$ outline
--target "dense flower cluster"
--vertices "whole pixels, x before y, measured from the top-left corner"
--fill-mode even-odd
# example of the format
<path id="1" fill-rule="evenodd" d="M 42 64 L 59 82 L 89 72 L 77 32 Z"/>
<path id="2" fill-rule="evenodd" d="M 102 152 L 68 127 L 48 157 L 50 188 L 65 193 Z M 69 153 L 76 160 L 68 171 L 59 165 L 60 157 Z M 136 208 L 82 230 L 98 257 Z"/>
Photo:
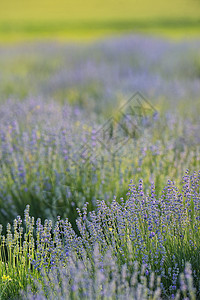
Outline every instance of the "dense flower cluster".
<path id="1" fill-rule="evenodd" d="M 125 264 L 119 269 L 115 259 L 108 250 L 101 260 L 97 246 L 94 250 L 94 262 L 88 261 L 88 259 L 78 260 L 71 256 L 69 262 L 70 267 L 66 268 L 60 267 L 49 272 L 42 272 L 43 280 L 36 283 L 37 289 L 37 294 L 32 293 L 30 287 L 26 293 L 22 292 L 22 298 L 25 299 L 35 300 L 48 299 L 91 299 L 119 299 L 148 300 L 152 299 L 156 300 L 167 299 L 161 295 L 161 288 L 160 277 L 155 277 L 155 274 L 152 272 L 148 279 L 146 275 L 145 266 L 140 269 L 137 263 L 132 263 L 133 270 L 131 273 Z M 191 267 L 189 263 L 187 263 L 184 272 L 180 276 L 180 290 L 176 292 L 172 299 L 181 299 L 181 297 L 186 297 L 183 299 L 196 299 L 195 294 L 195 289 L 193 285 L 193 281 Z"/>
<path id="2" fill-rule="evenodd" d="M 66 293 L 78 293 L 90 299 L 98 292 L 106 297 L 106 293 L 124 298 L 131 293 L 132 296 L 140 292 L 146 295 L 150 292 L 148 284 L 154 287 L 152 275 L 160 280 L 158 288 L 155 292 L 159 300 L 159 295 L 173 297 L 180 288 L 180 273 L 184 273 L 185 267 L 189 273 L 187 262 L 191 263 L 194 284 L 197 290 L 197 296 L 199 289 L 199 248 L 200 234 L 199 230 L 200 192 L 200 172 L 191 174 L 187 171 L 182 181 L 182 187 L 180 191 L 173 182 L 169 181 L 159 198 L 156 194 L 153 183 L 149 195 L 144 192 L 142 179 L 136 187 L 131 181 L 126 199 L 121 199 L 119 204 L 114 198 L 109 206 L 103 201 L 97 202 L 97 211 L 88 212 L 86 203 L 82 210 L 78 210 L 79 216 L 77 220 L 78 234 L 74 231 L 68 219 L 63 220 L 59 216 L 55 225 L 49 220 L 45 220 L 43 224 L 39 218 L 36 222 L 36 229 L 34 218 L 29 216 L 29 206 L 26 207 L 24 220 L 27 232 L 22 236 L 22 221 L 19 216 L 14 222 L 14 233 L 12 234 L 10 225 L 7 226 L 7 237 L 1 236 L 2 253 L 6 248 L 8 254 L 18 260 L 24 261 L 24 268 L 26 259 L 31 264 L 27 270 L 29 274 L 31 268 L 38 272 L 42 271 L 46 274 L 51 270 L 50 276 L 54 276 L 54 272 L 61 270 L 58 274 L 64 282 L 62 287 L 70 285 Z M 137 262 L 138 266 L 142 267 L 141 276 L 136 287 L 130 285 L 132 276 L 138 272 L 133 262 Z M 63 293 L 62 289 L 55 281 L 52 289 L 46 286 L 45 282 L 41 282 L 43 288 L 50 294 L 56 289 Z M 100 286 L 104 283 L 107 288 L 100 291 Z M 138 285 L 141 281 L 145 284 L 142 287 Z M 181 277 L 182 287 L 185 279 Z M 190 285 L 190 292 L 195 290 Z M 83 276 L 85 271 L 87 276 Z M 45 277 L 48 283 L 49 279 Z"/>

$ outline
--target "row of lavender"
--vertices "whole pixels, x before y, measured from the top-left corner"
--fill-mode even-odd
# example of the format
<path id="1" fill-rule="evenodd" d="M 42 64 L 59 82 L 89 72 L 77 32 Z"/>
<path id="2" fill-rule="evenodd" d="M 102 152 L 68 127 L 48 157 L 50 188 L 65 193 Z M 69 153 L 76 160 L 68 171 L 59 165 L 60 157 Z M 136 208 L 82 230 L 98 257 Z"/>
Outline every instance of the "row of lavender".
<path id="1" fill-rule="evenodd" d="M 12 100 L 0 105 L 2 116 L 0 127 L 0 205 L 1 223 L 5 224 L 23 212 L 26 205 L 31 204 L 31 213 L 36 217 L 56 219 L 57 215 L 68 217 L 73 224 L 77 215 L 76 207 L 81 208 L 87 200 L 90 210 L 96 208 L 97 200 L 110 201 L 114 194 L 118 199 L 126 195 L 127 189 L 127 183 L 132 178 L 137 181 L 143 177 L 145 190 L 148 190 L 149 182 L 154 181 L 158 192 L 163 186 L 168 178 L 179 181 L 186 168 L 195 170 L 200 168 L 199 124 L 197 119 L 185 118 L 172 113 L 162 113 L 155 118 L 151 117 L 146 125 L 140 122 L 140 128 L 135 136 L 128 136 L 128 141 L 124 144 L 127 137 L 122 135 L 119 149 L 114 156 L 107 149 L 115 148 L 115 141 L 112 137 L 105 140 L 105 145 L 99 142 L 95 132 L 102 127 L 92 115 L 90 119 L 87 118 L 87 111 L 54 102 L 45 103 L 44 101 L 27 100 L 19 103 Z M 88 160 L 84 162 L 81 149 L 85 144 L 91 152 Z"/>
<path id="2" fill-rule="evenodd" d="M 199 41 L 171 42 L 166 40 L 136 36 L 128 36 L 98 42 L 87 45 L 50 44 L 7 46 L 0 48 L 0 135 L 0 209 L 1 223 L 6 224 L 18 214 L 22 214 L 26 204 L 31 204 L 32 215 L 55 219 L 56 215 L 72 216 L 71 221 L 76 217 L 76 206 L 80 207 L 88 200 L 91 209 L 95 208 L 97 198 L 108 201 L 115 195 L 119 198 L 125 195 L 127 183 L 134 176 L 135 181 L 144 178 L 145 188 L 153 179 L 158 189 L 162 188 L 167 178 L 179 180 L 187 167 L 192 170 L 199 169 L 199 97 L 200 87 L 199 74 L 200 68 Z M 114 162 L 106 151 L 95 139 L 95 133 L 132 94 L 139 90 L 148 97 L 160 115 L 145 126 L 140 121 L 139 132 L 117 153 Z M 94 157 L 92 166 L 81 164 L 80 147 L 87 144 Z M 116 147 L 112 139 L 108 146 Z M 133 116 L 131 121 L 136 121 Z"/>
<path id="3" fill-rule="evenodd" d="M 200 45 L 199 40 L 179 41 L 169 41 L 165 39 L 141 36 L 127 36 L 104 40 L 89 44 L 75 44 L 47 43 L 10 46 L 0 47 L 0 91 L 1 99 L 6 101 L 9 97 L 17 100 L 32 97 L 41 97 L 47 101 L 52 98 L 62 102 L 68 101 L 72 104 L 77 104 L 91 111 L 101 112 L 105 113 L 118 105 L 120 95 L 130 96 L 134 91 L 140 91 L 152 99 L 164 100 L 175 109 L 184 98 L 190 107 L 191 98 L 194 106 L 195 99 L 199 99 L 200 85 L 199 87 L 200 65 L 199 49 Z M 195 112 L 195 106 L 192 111 Z"/>
<path id="4" fill-rule="evenodd" d="M 43 223 L 40 218 L 35 222 L 34 218 L 29 216 L 29 206 L 26 208 L 23 221 L 19 216 L 14 221 L 12 230 L 8 223 L 6 236 L 1 236 L 1 254 L 7 253 L 7 265 L 3 262 L 6 257 L 1 256 L 1 263 L 0 274 L 4 279 L 5 290 L 2 289 L 2 298 L 4 293 L 10 294 L 29 284 L 28 291 L 21 291 L 21 298 L 28 299 L 107 299 L 154 299 L 198 299 L 200 290 L 199 283 L 200 275 L 199 270 L 200 254 L 199 250 L 200 244 L 199 226 L 200 216 L 200 172 L 191 174 L 187 171 L 183 177 L 180 190 L 172 181 L 168 181 L 159 198 L 156 194 L 154 184 L 151 185 L 149 194 L 145 193 L 142 179 L 137 186 L 130 182 L 126 199 L 121 199 L 120 204 L 114 198 L 109 206 L 103 201 L 98 201 L 96 211 L 88 211 L 87 202 L 82 210 L 78 210 L 79 216 L 76 221 L 79 233 L 75 232 L 68 219 L 57 218 L 57 222 L 53 225 L 51 220 L 47 220 Z M 23 222 L 26 226 L 23 232 Z"/>

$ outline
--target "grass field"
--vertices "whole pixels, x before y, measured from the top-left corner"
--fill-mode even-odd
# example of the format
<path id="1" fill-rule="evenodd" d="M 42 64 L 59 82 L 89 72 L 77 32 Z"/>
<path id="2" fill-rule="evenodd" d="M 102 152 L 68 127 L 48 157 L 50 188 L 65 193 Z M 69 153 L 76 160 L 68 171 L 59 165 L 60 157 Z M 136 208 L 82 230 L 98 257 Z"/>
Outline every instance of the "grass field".
<path id="1" fill-rule="evenodd" d="M 96 0 L 94 1 L 88 0 L 85 2 L 79 0 L 73 1 L 67 1 L 61 0 L 57 1 L 55 6 L 54 1 L 21 1 L 15 0 L 11 2 L 3 0 L 1 3 L 0 18 L 0 42 L 22 41 L 25 39 L 58 39 L 62 40 L 69 39 L 89 39 L 101 36 L 113 34 L 136 32 L 155 33 L 159 35 L 165 35 L 176 38 L 194 36 L 200 35 L 200 4 L 198 0 L 152 1 L 144 1 L 140 2 L 135 0 L 126 1 L 126 4 L 122 1 L 105 0 L 101 1 Z"/>

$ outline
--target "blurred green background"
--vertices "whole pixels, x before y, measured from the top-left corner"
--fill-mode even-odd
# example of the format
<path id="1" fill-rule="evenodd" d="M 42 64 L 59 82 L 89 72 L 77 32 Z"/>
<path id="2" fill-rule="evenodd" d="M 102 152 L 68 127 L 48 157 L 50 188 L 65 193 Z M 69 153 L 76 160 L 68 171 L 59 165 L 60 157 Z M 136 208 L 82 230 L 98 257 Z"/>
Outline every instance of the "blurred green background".
<path id="1" fill-rule="evenodd" d="M 13 1 L 0 0 L 0 42 L 6 42 L 21 41 L 29 39 L 57 39 L 61 40 L 70 39 L 89 39 L 107 35 L 124 33 L 137 32 L 151 33 L 161 35 L 166 35 L 172 37 L 183 37 L 198 36 L 200 33 L 200 0 L 167 0 L 169 1 L 147 0 L 142 1 L 136 0 L 84 0 L 56 0 L 11 0 Z"/>

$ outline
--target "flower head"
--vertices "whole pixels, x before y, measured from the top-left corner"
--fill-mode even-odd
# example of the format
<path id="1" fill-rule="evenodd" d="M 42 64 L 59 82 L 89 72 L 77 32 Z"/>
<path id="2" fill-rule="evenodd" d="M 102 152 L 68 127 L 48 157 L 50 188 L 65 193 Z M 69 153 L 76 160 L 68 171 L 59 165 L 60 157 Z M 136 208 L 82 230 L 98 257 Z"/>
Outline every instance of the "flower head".
<path id="1" fill-rule="evenodd" d="M 2 281 L 5 282 L 11 281 L 12 280 L 10 276 L 8 275 L 9 276 L 3 275 L 2 277 Z"/>

